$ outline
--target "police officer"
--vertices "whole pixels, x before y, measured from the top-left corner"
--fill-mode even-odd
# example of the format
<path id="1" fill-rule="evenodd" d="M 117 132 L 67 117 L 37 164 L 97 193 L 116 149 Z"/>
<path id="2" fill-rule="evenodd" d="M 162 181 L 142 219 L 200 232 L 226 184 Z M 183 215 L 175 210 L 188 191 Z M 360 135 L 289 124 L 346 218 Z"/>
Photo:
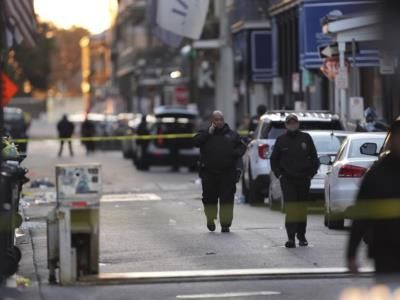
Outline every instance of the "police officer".
<path id="1" fill-rule="evenodd" d="M 202 181 L 203 193 L 203 201 L 207 222 L 207 228 L 212 232 L 216 230 L 215 220 L 217 219 L 218 209 L 218 201 L 220 205 L 219 212 L 219 217 L 223 233 L 229 233 L 233 218 L 234 196 L 236 191 L 237 175 L 236 165 L 245 152 L 246 147 L 238 133 L 234 131 L 225 123 L 223 114 L 219 111 L 215 111 L 212 116 L 211 124 L 208 129 L 200 131 L 194 138 L 195 146 L 200 148 L 201 155 L 200 162 L 200 176 Z"/>
<path id="2" fill-rule="evenodd" d="M 280 179 L 281 186 L 285 203 L 286 217 L 285 225 L 287 230 L 288 240 L 285 245 L 288 248 L 296 248 L 295 240 L 296 234 L 299 241 L 299 246 L 308 246 L 308 242 L 306 238 L 307 212 L 307 203 L 311 180 L 316 173 L 319 167 L 319 161 L 314 143 L 310 135 L 299 130 L 300 123 L 296 115 L 292 114 L 287 117 L 285 123 L 288 131 L 277 139 L 271 158 L 271 167 L 276 177 Z"/>
<path id="3" fill-rule="evenodd" d="M 349 269 L 353 272 L 357 272 L 358 268 L 356 260 L 356 252 L 363 238 L 368 244 L 368 255 L 374 260 L 376 272 L 379 280 L 381 276 L 400 274 L 400 188 L 399 184 L 400 180 L 400 121 L 395 121 L 390 128 L 391 140 L 389 144 L 389 151 L 384 154 L 377 163 L 374 164 L 365 176 L 361 184 L 355 207 L 352 211 L 354 220 L 351 229 L 350 237 L 347 250 L 347 261 Z"/>
<path id="4" fill-rule="evenodd" d="M 65 141 L 64 139 L 70 139 L 72 136 L 74 132 L 75 127 L 73 123 L 69 121 L 67 115 L 64 114 L 61 120 L 58 122 L 57 127 L 58 133 L 61 140 L 60 143 L 60 147 L 58 155 L 60 158 L 62 155 L 63 149 Z M 74 156 L 71 139 L 67 141 L 69 147 L 70 155 L 73 156 L 73 154 Z"/>

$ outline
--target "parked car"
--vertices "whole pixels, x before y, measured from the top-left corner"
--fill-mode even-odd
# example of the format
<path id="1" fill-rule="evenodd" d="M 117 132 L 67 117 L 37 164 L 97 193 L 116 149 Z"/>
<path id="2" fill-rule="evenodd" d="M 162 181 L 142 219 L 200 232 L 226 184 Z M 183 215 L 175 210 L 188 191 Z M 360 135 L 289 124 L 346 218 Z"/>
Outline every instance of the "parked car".
<path id="1" fill-rule="evenodd" d="M 266 196 L 268 196 L 271 170 L 269 158 L 276 140 L 279 136 L 286 132 L 285 123 L 286 117 L 290 114 L 296 114 L 300 122 L 300 126 L 302 130 L 343 130 L 344 128 L 337 115 L 325 112 L 309 112 L 299 113 L 287 111 L 269 112 L 261 117 L 259 124 L 255 132 L 251 134 L 252 136 L 247 149 L 246 153 L 243 158 L 243 165 L 244 167 L 242 179 L 242 190 L 247 202 L 252 204 L 263 203 Z"/>
<path id="2" fill-rule="evenodd" d="M 28 137 L 27 131 L 28 131 L 30 125 L 27 121 L 22 110 L 22 109 L 10 107 L 4 107 L 4 126 L 5 134 L 13 139 L 27 139 Z M 27 143 L 15 143 L 17 147 L 18 151 L 24 154 L 27 152 Z"/>
<path id="3" fill-rule="evenodd" d="M 184 166 L 189 167 L 192 171 L 197 170 L 197 165 L 200 153 L 198 149 L 194 147 L 192 136 L 187 138 L 171 139 L 159 138 L 150 140 L 145 154 L 142 151 L 143 147 L 138 147 L 136 140 L 135 153 L 135 164 L 139 170 L 146 170 L 151 166 L 174 166 L 174 159 L 177 159 L 179 166 Z M 163 106 L 155 109 L 154 120 L 150 118 L 149 129 L 149 134 L 154 135 L 183 134 L 193 134 L 197 131 L 198 117 L 198 112 L 180 106 Z M 171 150 L 173 146 L 177 151 L 177 157 L 173 159 Z"/>
<path id="4" fill-rule="evenodd" d="M 345 138 L 353 133 L 342 131 L 310 131 L 306 133 L 310 134 L 316 147 L 317 153 L 319 157 L 326 156 L 332 157 L 334 159 Z M 324 199 L 324 186 L 325 178 L 329 170 L 327 165 L 321 165 L 317 173 L 311 181 L 310 194 L 310 201 L 318 201 Z M 270 177 L 269 204 L 271 209 L 277 209 L 284 210 L 284 199 L 280 184 L 280 180 L 276 178 L 272 171 Z"/>
<path id="5" fill-rule="evenodd" d="M 377 149 L 381 148 L 384 142 L 385 137 L 385 133 L 358 133 L 349 136 L 342 145 L 335 160 L 330 157 L 321 157 L 321 163 L 331 167 L 325 180 L 325 225 L 331 229 L 339 229 L 343 228 L 345 219 L 349 211 L 354 205 L 362 178 L 372 164 L 377 160 L 377 156 L 372 156 L 364 154 L 362 149 L 366 143 L 375 145 Z"/>

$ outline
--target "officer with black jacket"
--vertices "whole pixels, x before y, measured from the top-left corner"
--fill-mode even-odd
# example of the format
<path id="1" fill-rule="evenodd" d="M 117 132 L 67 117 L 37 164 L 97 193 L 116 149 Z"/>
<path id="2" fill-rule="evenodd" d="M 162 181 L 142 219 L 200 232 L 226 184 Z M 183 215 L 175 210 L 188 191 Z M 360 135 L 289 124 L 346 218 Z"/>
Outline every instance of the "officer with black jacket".
<path id="1" fill-rule="evenodd" d="M 207 222 L 207 227 L 211 232 L 216 230 L 215 222 L 218 212 L 218 202 L 220 203 L 219 216 L 223 233 L 229 233 L 233 218 L 234 197 L 238 175 L 236 167 L 240 159 L 244 154 L 246 150 L 246 146 L 238 133 L 234 131 L 225 123 L 223 114 L 219 111 L 215 111 L 212 116 L 212 121 L 210 127 L 206 130 L 201 130 L 194 138 L 194 142 L 196 147 L 200 148 L 201 155 L 200 162 L 200 176 L 202 181 L 203 193 L 203 201 Z"/>
<path id="2" fill-rule="evenodd" d="M 368 244 L 368 256 L 374 260 L 376 272 L 379 278 L 382 275 L 397 275 L 397 284 L 400 274 L 400 175 L 400 121 L 395 121 L 390 128 L 391 140 L 389 143 L 389 151 L 383 154 L 379 161 L 374 164 L 365 176 L 361 184 L 355 207 L 352 211 L 354 220 L 351 229 L 350 237 L 347 250 L 347 260 L 348 266 L 351 271 L 356 273 L 358 270 L 356 259 L 356 252 L 363 238 Z"/>
<path id="3" fill-rule="evenodd" d="M 286 123 L 287 132 L 278 138 L 274 147 L 271 157 L 271 167 L 276 177 L 280 179 L 281 186 L 285 203 L 286 217 L 286 221 L 285 225 L 287 230 L 288 240 L 285 245 L 288 248 L 296 248 L 295 240 L 296 234 L 299 241 L 299 246 L 308 246 L 308 242 L 306 238 L 307 212 L 307 203 L 310 187 L 312 177 L 317 173 L 319 166 L 319 161 L 315 146 L 310 135 L 299 130 L 299 121 L 296 115 L 292 114 L 286 118 Z"/>

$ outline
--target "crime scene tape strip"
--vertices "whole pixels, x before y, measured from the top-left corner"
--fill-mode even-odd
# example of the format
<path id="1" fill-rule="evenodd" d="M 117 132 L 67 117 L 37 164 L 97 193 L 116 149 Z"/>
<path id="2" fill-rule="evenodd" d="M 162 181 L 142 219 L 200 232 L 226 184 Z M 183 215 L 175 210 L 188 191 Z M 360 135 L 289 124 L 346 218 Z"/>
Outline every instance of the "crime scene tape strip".
<path id="1" fill-rule="evenodd" d="M 50 137 L 22 139 L 11 139 L 14 143 L 22 144 L 31 142 L 50 141 L 59 141 L 70 142 L 74 141 L 89 142 L 96 142 L 113 141 L 136 140 L 146 140 L 169 139 L 184 139 L 193 138 L 196 134 L 165 134 L 151 135 L 147 135 L 115 136 L 90 137 L 56 138 L 58 137 Z M 249 133 L 245 131 L 240 131 L 239 134 L 245 136 Z"/>

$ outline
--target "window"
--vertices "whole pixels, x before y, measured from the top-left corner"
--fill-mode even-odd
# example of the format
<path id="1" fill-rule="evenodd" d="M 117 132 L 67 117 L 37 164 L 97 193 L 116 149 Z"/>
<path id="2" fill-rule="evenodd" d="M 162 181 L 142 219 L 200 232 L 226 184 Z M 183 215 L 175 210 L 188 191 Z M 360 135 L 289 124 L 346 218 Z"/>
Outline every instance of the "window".
<path id="1" fill-rule="evenodd" d="M 367 139 L 353 140 L 350 146 L 350 149 L 348 157 L 351 158 L 357 158 L 366 157 L 370 157 L 370 156 L 362 154 L 360 151 L 360 148 L 363 144 L 368 143 L 373 143 L 377 144 L 379 150 L 382 147 L 384 140 L 383 138 L 376 138 L 374 139 Z"/>
<path id="2" fill-rule="evenodd" d="M 314 136 L 312 137 L 318 153 L 327 153 L 331 154 L 332 153 L 337 153 L 342 143 L 345 138 L 344 136 L 338 136 L 332 134 L 332 135 L 328 136 L 324 135 Z"/>

